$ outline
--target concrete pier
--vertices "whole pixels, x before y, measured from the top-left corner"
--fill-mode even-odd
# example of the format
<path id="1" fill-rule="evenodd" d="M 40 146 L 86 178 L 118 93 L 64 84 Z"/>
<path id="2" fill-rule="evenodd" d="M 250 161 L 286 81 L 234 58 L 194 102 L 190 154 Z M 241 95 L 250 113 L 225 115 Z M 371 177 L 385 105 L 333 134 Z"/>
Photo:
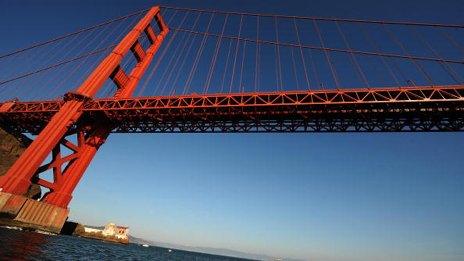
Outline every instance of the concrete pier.
<path id="1" fill-rule="evenodd" d="M 28 229 L 44 231 L 59 234 L 69 214 L 69 209 L 62 208 L 22 196 L 15 195 L 3 192 L 0 192 L 0 225 L 9 226 L 14 226 Z"/>

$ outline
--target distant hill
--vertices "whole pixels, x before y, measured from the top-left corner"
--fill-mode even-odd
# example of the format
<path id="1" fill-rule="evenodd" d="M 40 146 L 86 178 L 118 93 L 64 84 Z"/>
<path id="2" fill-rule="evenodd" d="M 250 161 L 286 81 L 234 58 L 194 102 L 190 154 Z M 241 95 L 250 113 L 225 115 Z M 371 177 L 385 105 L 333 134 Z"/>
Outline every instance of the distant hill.
<path id="1" fill-rule="evenodd" d="M 128 238 L 129 236 L 129 242 L 132 243 L 142 245 L 147 244 L 145 245 L 159 246 L 157 245 L 153 242 L 149 240 L 147 240 L 140 238 L 129 235 Z"/>

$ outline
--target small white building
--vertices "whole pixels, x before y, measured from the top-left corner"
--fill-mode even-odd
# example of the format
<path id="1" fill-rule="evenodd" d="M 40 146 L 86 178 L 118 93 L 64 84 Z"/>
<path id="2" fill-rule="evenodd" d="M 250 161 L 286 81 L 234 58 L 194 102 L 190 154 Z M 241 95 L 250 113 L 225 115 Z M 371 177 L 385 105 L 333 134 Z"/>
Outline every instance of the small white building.
<path id="1" fill-rule="evenodd" d="M 108 223 L 105 227 L 103 231 L 102 230 L 102 235 L 107 236 L 113 236 L 119 239 L 128 239 L 128 235 L 129 229 L 128 227 L 121 226 L 117 226 L 113 223 Z"/>
<path id="2" fill-rule="evenodd" d="M 102 231 L 102 230 L 94 228 L 86 227 L 84 227 L 84 231 L 87 233 L 101 233 Z"/>

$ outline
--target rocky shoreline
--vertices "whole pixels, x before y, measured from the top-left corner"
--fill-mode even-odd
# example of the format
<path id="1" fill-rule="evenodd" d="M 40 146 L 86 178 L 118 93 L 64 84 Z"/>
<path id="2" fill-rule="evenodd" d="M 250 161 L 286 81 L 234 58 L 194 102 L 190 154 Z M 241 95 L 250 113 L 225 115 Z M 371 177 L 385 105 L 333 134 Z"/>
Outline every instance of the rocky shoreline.
<path id="1" fill-rule="evenodd" d="M 61 234 L 68 235 L 76 236 L 94 239 L 110 242 L 125 244 L 129 244 L 129 240 L 130 239 L 126 238 L 125 239 L 116 237 L 117 236 L 105 235 L 103 233 L 103 228 L 101 227 L 97 228 L 102 231 L 88 232 L 85 231 L 85 226 L 79 223 L 75 222 L 67 221 L 63 227 Z"/>

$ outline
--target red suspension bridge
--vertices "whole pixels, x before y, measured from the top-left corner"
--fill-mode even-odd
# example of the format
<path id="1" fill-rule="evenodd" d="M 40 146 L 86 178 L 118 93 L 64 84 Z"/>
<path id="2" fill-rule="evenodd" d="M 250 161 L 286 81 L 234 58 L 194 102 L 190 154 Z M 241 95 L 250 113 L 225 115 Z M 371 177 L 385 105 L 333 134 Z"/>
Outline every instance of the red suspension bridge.
<path id="1" fill-rule="evenodd" d="M 182 132 L 382 132 L 405 131 L 464 131 L 464 25 L 343 19 L 229 12 L 166 7 L 153 7 L 5 54 L 0 55 L 0 126 L 14 135 L 28 134 L 34 137 L 27 149 L 0 180 L 0 212 L 4 222 L 58 232 L 66 220 L 73 191 L 99 148 L 111 132 L 129 133 Z M 37 201 L 23 196 L 32 184 L 39 184 L 47 192 Z"/>

